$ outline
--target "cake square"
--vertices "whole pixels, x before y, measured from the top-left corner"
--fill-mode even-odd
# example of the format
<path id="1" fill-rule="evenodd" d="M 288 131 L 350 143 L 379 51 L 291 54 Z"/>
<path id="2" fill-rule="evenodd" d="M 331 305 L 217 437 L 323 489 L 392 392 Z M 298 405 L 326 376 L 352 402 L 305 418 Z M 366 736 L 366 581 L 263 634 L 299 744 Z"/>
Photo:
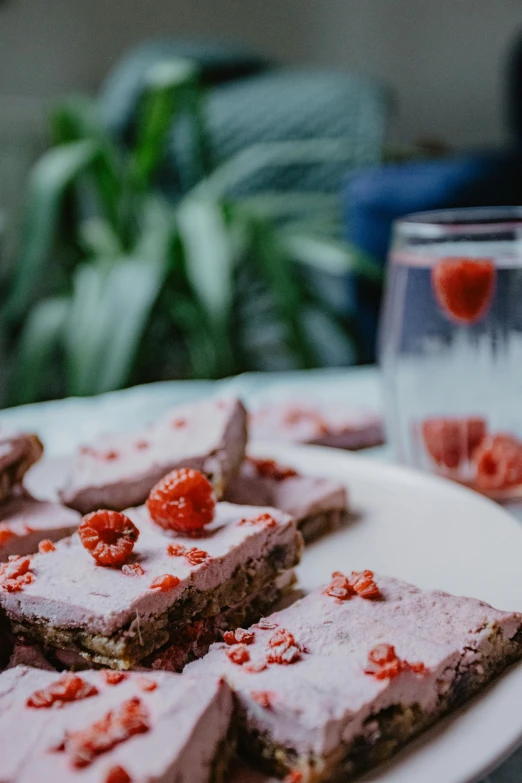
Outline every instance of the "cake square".
<path id="1" fill-rule="evenodd" d="M 207 400 L 176 407 L 158 421 L 138 432 L 107 435 L 100 438 L 92 445 L 81 447 L 76 454 L 59 494 L 64 503 L 84 514 L 100 508 L 120 510 L 143 503 L 153 486 L 170 471 L 181 467 L 194 468 L 209 476 L 220 498 L 230 477 L 236 474 L 243 458 L 247 438 L 246 411 L 237 398 Z"/>
<path id="2" fill-rule="evenodd" d="M 389 757 L 414 736 L 483 687 L 494 676 L 522 655 L 522 614 L 499 611 L 476 599 L 456 597 L 439 591 L 423 591 L 402 581 L 365 572 L 348 577 L 335 573 L 329 586 L 316 590 L 289 607 L 264 619 L 245 632 L 249 643 L 215 644 L 204 660 L 191 664 L 186 671 L 189 675 L 223 675 L 235 691 L 239 708 L 240 748 L 248 759 L 272 774 L 289 775 L 303 783 L 346 780 Z"/>
<path id="3" fill-rule="evenodd" d="M 3 751 L 0 755 L 0 780 L 4 783 L 32 783 L 45 780 L 90 783 L 126 783 L 149 780 L 164 783 L 184 780 L 193 783 L 221 783 L 225 777 L 234 746 L 232 694 L 225 683 L 214 678 L 198 680 L 167 673 L 121 675 L 121 681 L 103 671 L 86 671 L 79 675 L 48 672 L 19 665 L 0 674 L 0 727 Z"/>
<path id="4" fill-rule="evenodd" d="M 76 666 L 80 662 L 125 669 L 140 666 L 180 670 L 186 662 L 205 653 L 210 643 L 219 639 L 223 630 L 269 611 L 291 580 L 291 570 L 299 560 L 302 549 L 302 538 L 293 519 L 278 510 L 217 503 L 213 520 L 200 538 L 169 534 L 152 522 L 146 506 L 127 510 L 126 514 L 140 531 L 131 559 L 121 569 L 99 566 L 82 545 L 78 533 L 57 543 L 53 551 L 34 555 L 17 570 L 24 572 L 14 584 L 11 572 L 19 566 L 18 560 L 10 563 L 3 582 L 0 574 L 0 620 L 13 635 L 19 634 L 56 651 L 63 664 Z"/>
<path id="5" fill-rule="evenodd" d="M 81 518 L 77 512 L 69 508 L 54 503 L 38 501 L 25 494 L 12 494 L 10 498 L 0 504 L 0 562 L 5 561 L 12 555 L 23 555 L 34 553 L 43 540 L 54 542 L 72 534 L 77 528 Z"/>
<path id="6" fill-rule="evenodd" d="M 231 480 L 225 493 L 225 499 L 232 503 L 271 506 L 290 514 L 296 521 L 305 541 L 309 541 L 326 532 L 339 527 L 348 510 L 348 493 L 344 484 L 328 479 L 301 475 L 294 469 L 282 466 L 274 460 L 246 457 L 237 476 Z"/>
<path id="7" fill-rule="evenodd" d="M 0 431 L 0 502 L 9 496 L 13 488 L 21 483 L 26 472 L 41 456 L 43 452 L 43 447 L 37 436 L 33 434 L 28 434 L 2 427 Z"/>

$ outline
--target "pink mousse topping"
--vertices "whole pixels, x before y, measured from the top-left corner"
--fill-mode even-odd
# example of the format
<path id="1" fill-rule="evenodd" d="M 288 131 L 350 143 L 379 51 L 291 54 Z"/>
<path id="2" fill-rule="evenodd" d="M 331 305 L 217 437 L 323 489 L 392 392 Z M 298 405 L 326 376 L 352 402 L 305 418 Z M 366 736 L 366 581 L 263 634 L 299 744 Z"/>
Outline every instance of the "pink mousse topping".
<path id="1" fill-rule="evenodd" d="M 100 438 L 94 444 L 80 448 L 60 493 L 63 502 L 84 513 L 104 507 L 119 510 L 144 502 L 150 490 L 165 474 L 178 467 L 193 467 L 211 476 L 219 495 L 229 477 L 236 473 L 243 457 L 246 441 L 246 412 L 238 398 L 214 399 L 177 407 L 157 422 L 138 432 L 109 435 Z"/>
<path id="2" fill-rule="evenodd" d="M 98 566 L 83 546 L 77 534 L 56 544 L 55 551 L 32 556 L 30 569 L 34 579 L 19 592 L 11 593 L 0 589 L 0 604 L 10 616 L 44 621 L 60 627 L 82 627 L 89 631 L 110 635 L 137 616 L 142 620 L 166 610 L 181 598 L 186 590 L 211 591 L 231 578 L 237 566 L 256 570 L 263 568 L 266 556 L 276 547 L 294 547 L 297 535 L 295 523 L 291 517 L 274 509 L 238 506 L 223 502 L 217 504 L 213 522 L 205 528 L 203 536 L 196 539 L 179 535 L 171 536 L 152 522 L 145 506 L 125 511 L 141 532 L 128 564 L 141 566 L 137 573 L 125 573 L 127 566 L 120 569 Z M 170 590 L 150 589 L 153 580 L 166 574 L 174 575 L 179 582 Z M 198 549 L 209 557 L 168 554 L 168 547 L 175 544 L 187 550 Z M 243 521 L 255 520 L 264 513 L 268 513 L 274 524 L 264 521 L 249 523 Z"/>
<path id="3" fill-rule="evenodd" d="M 252 460 L 247 458 L 242 465 L 239 475 L 231 481 L 224 498 L 232 503 L 273 506 L 293 516 L 298 522 L 308 517 L 335 510 L 346 511 L 348 507 L 348 494 L 345 486 L 330 479 L 304 476 L 285 468 L 270 460 Z"/>
<path id="4" fill-rule="evenodd" d="M 384 438 L 381 417 L 365 411 L 351 411 L 344 406 L 305 402 L 293 401 L 284 403 L 275 403 L 264 406 L 250 413 L 250 432 L 252 440 L 279 441 L 302 443 L 312 443 L 348 449 L 361 449 L 381 444 Z"/>
<path id="5" fill-rule="evenodd" d="M 0 756 L 0 781 L 21 783 L 51 780 L 55 783 L 78 781 L 82 783 L 106 783 L 115 768 L 121 767 L 131 781 L 153 780 L 162 783 L 175 780 L 208 783 L 213 762 L 220 743 L 226 737 L 232 713 L 232 696 L 226 684 L 214 678 L 198 680 L 166 673 L 124 675 L 118 680 L 113 671 L 107 678 L 104 671 L 83 671 L 77 675 L 51 672 L 20 666 L 0 674 L 0 730 L 2 738 L 2 752 Z M 61 701 L 55 695 L 75 690 L 77 699 Z M 134 716 L 132 720 L 125 719 L 130 712 Z M 67 688 L 67 678 L 74 678 Z M 49 700 L 54 706 L 44 706 Z"/>
<path id="6" fill-rule="evenodd" d="M 41 502 L 24 495 L 14 495 L 0 505 L 0 561 L 5 561 L 10 556 L 16 554 L 24 555 L 35 552 L 38 548 L 38 544 L 44 539 L 48 539 L 53 542 L 70 535 L 76 530 L 81 519 L 79 514 L 73 510 L 54 503 Z"/>
<path id="7" fill-rule="evenodd" d="M 214 644 L 206 658 L 187 667 L 188 675 L 208 674 L 225 676 L 236 692 L 246 715 L 249 728 L 268 732 L 275 743 L 289 746 L 301 753 L 329 754 L 342 742 L 347 742 L 367 729 L 366 718 L 389 706 L 419 704 L 423 711 L 435 711 L 439 697 L 449 692 L 470 665 L 478 662 L 490 649 L 489 639 L 498 629 L 507 638 L 512 638 L 522 626 L 522 615 L 499 611 L 475 599 L 456 597 L 437 591 L 424 591 L 392 578 L 376 577 L 376 582 L 381 594 L 381 599 L 369 600 L 354 594 L 342 601 L 319 589 L 282 611 L 273 614 L 248 630 L 255 632 L 253 640 L 243 645 Z M 393 677 L 379 677 L 380 667 L 371 664 L 370 653 L 379 645 L 393 646 L 401 666 Z M 291 636 L 291 644 L 285 643 L 282 629 Z M 283 641 L 274 640 L 274 634 L 282 634 Z"/>

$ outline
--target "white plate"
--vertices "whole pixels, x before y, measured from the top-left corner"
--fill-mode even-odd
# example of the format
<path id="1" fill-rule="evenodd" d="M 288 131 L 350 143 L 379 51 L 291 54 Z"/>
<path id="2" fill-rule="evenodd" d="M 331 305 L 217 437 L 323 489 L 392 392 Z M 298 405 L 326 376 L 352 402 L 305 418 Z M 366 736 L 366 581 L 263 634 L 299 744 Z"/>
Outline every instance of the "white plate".
<path id="1" fill-rule="evenodd" d="M 311 589 L 327 581 L 333 570 L 370 569 L 410 581 L 424 588 L 440 588 L 453 593 L 478 597 L 501 609 L 522 611 L 522 530 L 512 517 L 491 501 L 446 480 L 334 450 L 317 447 L 258 444 L 250 450 L 258 456 L 273 457 L 306 473 L 327 476 L 346 482 L 357 517 L 351 525 L 308 546 L 298 571 L 301 588 Z M 467 783 L 479 779 L 513 751 L 522 738 L 522 666 L 516 666 L 473 702 L 426 733 L 392 761 L 366 776 L 363 780 L 381 783 Z M 243 775 L 236 780 L 247 781 Z"/>

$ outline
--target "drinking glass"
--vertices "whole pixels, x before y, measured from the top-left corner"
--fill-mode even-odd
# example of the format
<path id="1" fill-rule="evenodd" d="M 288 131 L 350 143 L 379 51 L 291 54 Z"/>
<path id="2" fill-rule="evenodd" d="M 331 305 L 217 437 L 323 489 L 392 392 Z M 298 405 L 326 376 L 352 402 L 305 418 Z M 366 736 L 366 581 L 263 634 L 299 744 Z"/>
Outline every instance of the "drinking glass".
<path id="1" fill-rule="evenodd" d="M 381 324 L 379 353 L 384 386 L 385 414 L 389 439 L 398 459 L 408 464 L 455 479 L 501 502 L 522 499 L 522 208 L 482 208 L 419 213 L 400 220 L 395 224 Z"/>

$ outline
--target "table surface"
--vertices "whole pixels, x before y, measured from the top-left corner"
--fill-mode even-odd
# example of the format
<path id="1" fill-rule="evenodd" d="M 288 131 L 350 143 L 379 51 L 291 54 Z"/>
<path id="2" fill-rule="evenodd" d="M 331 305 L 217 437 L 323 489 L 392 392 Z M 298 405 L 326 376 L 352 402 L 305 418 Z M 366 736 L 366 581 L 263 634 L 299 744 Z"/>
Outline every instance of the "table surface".
<path id="1" fill-rule="evenodd" d="M 354 411 L 382 412 L 382 400 L 378 371 L 374 366 L 344 370 L 319 370 L 283 373 L 250 373 L 219 381 L 176 381 L 144 385 L 91 398 L 74 398 L 24 406 L 0 411 L 0 421 L 9 422 L 24 429 L 37 431 L 43 439 L 47 455 L 56 456 L 70 452 L 78 443 L 88 442 L 101 433 L 138 427 L 155 419 L 175 404 L 195 400 L 218 392 L 238 394 L 250 407 L 269 401 L 290 400 L 294 402 L 319 399 L 323 401 L 341 402 Z M 519 783 L 522 779 L 522 748 L 521 748 L 481 783 Z M 391 449 L 385 446 L 360 452 L 366 459 L 394 460 Z"/>

